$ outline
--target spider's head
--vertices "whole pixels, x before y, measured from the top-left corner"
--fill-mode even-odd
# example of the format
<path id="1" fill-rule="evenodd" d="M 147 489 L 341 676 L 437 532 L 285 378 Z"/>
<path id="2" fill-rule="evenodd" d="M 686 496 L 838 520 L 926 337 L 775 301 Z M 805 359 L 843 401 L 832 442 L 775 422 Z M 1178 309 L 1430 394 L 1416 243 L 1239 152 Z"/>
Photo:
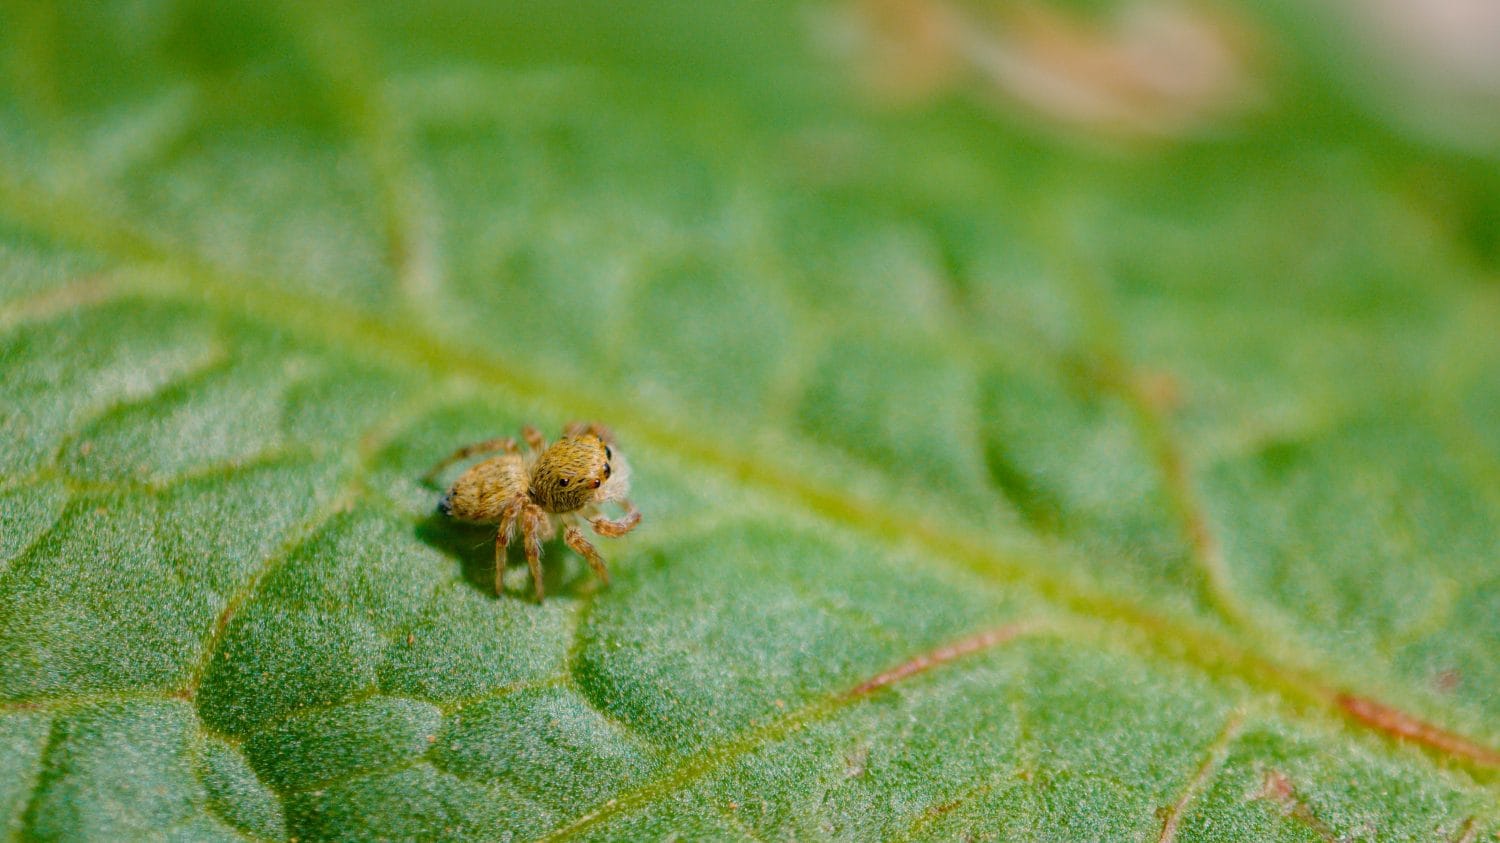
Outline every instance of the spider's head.
<path id="1" fill-rule="evenodd" d="M 543 508 L 558 513 L 574 511 L 587 505 L 622 499 L 628 494 L 629 472 L 625 460 L 597 436 L 590 433 L 561 439 L 546 449 L 533 466 L 531 474 L 531 494 Z"/>

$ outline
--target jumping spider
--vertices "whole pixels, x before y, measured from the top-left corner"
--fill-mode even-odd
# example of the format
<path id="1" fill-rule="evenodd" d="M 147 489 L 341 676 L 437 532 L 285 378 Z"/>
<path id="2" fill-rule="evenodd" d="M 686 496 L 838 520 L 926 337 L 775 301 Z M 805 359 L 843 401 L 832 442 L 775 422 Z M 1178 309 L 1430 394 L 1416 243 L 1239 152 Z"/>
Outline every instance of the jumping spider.
<path id="1" fill-rule="evenodd" d="M 521 533 L 537 600 L 545 599 L 540 561 L 542 541 L 556 536 L 552 515 L 564 524 L 564 542 L 585 559 L 598 577 L 608 586 L 609 576 L 602 558 L 580 529 L 579 518 L 586 519 L 599 536 L 622 537 L 641 523 L 641 514 L 628 499 L 629 469 L 623 457 L 612 450 L 613 434 L 601 425 L 574 422 L 566 427 L 562 438 L 549 446 L 537 430 L 529 425 L 521 430 L 527 451 L 523 454 L 513 438 L 497 438 L 462 447 L 431 469 L 423 479 L 430 484 L 447 466 L 474 455 L 499 451 L 505 452 L 473 465 L 457 479 L 439 503 L 439 511 L 460 521 L 498 525 L 495 541 L 495 587 L 497 596 L 502 593 L 505 550 L 518 529 Z M 599 513 L 599 505 L 614 501 L 626 510 L 622 517 L 612 521 Z"/>

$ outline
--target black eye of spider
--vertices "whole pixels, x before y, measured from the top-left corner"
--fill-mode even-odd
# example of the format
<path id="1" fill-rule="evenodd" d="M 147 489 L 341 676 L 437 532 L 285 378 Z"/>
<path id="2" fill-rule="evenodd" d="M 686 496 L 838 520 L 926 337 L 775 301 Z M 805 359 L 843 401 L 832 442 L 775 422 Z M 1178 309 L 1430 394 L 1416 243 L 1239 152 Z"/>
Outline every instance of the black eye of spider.
<path id="1" fill-rule="evenodd" d="M 612 459 L 612 453 L 609 447 L 606 445 L 604 449 L 606 454 L 606 459 Z"/>
<path id="2" fill-rule="evenodd" d="M 560 486 L 565 487 L 568 485 L 569 481 L 567 478 L 562 478 L 560 481 Z"/>
<path id="3" fill-rule="evenodd" d="M 611 467 L 607 462 L 604 467 L 603 473 L 605 478 L 608 479 L 611 475 Z"/>

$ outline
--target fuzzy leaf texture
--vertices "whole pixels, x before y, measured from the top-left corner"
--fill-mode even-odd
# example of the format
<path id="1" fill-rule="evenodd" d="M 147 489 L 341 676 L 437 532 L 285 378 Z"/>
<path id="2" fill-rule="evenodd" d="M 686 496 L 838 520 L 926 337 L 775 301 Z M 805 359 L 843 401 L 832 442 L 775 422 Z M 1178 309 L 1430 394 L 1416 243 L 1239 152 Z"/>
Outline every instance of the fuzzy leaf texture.
<path id="1" fill-rule="evenodd" d="M 1435 840 L 1494 841 L 1500 822 L 1500 176 L 1484 149 L 1415 126 L 1341 27 L 1292 2 L 1241 10 L 1251 95 L 1242 110 L 1135 136 L 1069 121 L 982 73 L 993 51 L 1045 62 L 1046 27 L 1004 27 L 905 53 L 939 82 L 887 99 L 851 27 L 895 10 L 916 21 L 884 33 L 917 37 L 938 3 L 354 4 L 8 3 L 0 18 L 0 834 L 14 840 Z M 573 418 L 611 424 L 631 461 L 642 528 L 598 543 L 615 577 L 607 589 L 558 541 L 544 549 L 548 600 L 537 605 L 517 557 L 495 598 L 487 530 L 448 524 L 421 474 L 454 447 L 536 424 L 552 435 Z M 1109 33 L 1110 9 L 1076 2 L 1032 17 Z"/>

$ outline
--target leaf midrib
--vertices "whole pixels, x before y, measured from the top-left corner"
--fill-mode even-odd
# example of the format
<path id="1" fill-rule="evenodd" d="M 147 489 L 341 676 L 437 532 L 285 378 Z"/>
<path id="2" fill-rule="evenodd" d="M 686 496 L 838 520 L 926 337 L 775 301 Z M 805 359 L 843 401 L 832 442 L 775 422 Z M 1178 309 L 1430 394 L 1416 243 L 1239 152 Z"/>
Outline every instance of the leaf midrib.
<path id="1" fill-rule="evenodd" d="M 1348 716 L 1338 702 L 1342 693 L 1361 696 L 1351 682 L 1325 682 L 1318 677 L 1339 676 L 1336 667 L 1277 660 L 1199 621 L 1155 614 L 1135 601 L 1093 588 L 1076 576 L 1056 573 L 1049 557 L 999 553 L 976 532 L 929 513 L 888 513 L 875 503 L 817 483 L 775 456 L 741 454 L 610 394 L 607 388 L 583 389 L 566 377 L 531 377 L 524 366 L 506 364 L 490 349 L 481 350 L 439 339 L 340 302 L 266 283 L 266 278 L 225 267 L 162 244 L 124 224 L 85 209 L 86 204 L 16 184 L 7 167 L 0 167 L 0 213 L 33 231 L 96 250 L 126 264 L 157 266 L 166 271 L 115 273 L 101 281 L 94 275 L 78 288 L 81 305 L 134 295 L 189 305 L 226 316 L 252 319 L 295 334 L 310 345 L 360 349 L 388 366 L 428 374 L 451 385 L 495 384 L 521 397 L 577 415 L 605 418 L 637 439 L 761 492 L 766 498 L 889 544 L 918 544 L 936 557 L 996 582 L 1024 584 L 1061 609 L 1079 617 L 1125 627 L 1135 633 L 1115 643 L 1216 676 L 1234 679 L 1279 699 L 1289 716 L 1305 721 L 1338 724 L 1352 733 L 1380 732 Z M 1471 758 L 1426 748 L 1427 753 L 1449 759 L 1481 783 L 1494 782 L 1493 770 Z M 54 288 L 7 306 L 6 313 L 36 309 L 32 301 L 57 303 L 69 299 Z M 1458 719 L 1443 711 L 1447 723 Z"/>

